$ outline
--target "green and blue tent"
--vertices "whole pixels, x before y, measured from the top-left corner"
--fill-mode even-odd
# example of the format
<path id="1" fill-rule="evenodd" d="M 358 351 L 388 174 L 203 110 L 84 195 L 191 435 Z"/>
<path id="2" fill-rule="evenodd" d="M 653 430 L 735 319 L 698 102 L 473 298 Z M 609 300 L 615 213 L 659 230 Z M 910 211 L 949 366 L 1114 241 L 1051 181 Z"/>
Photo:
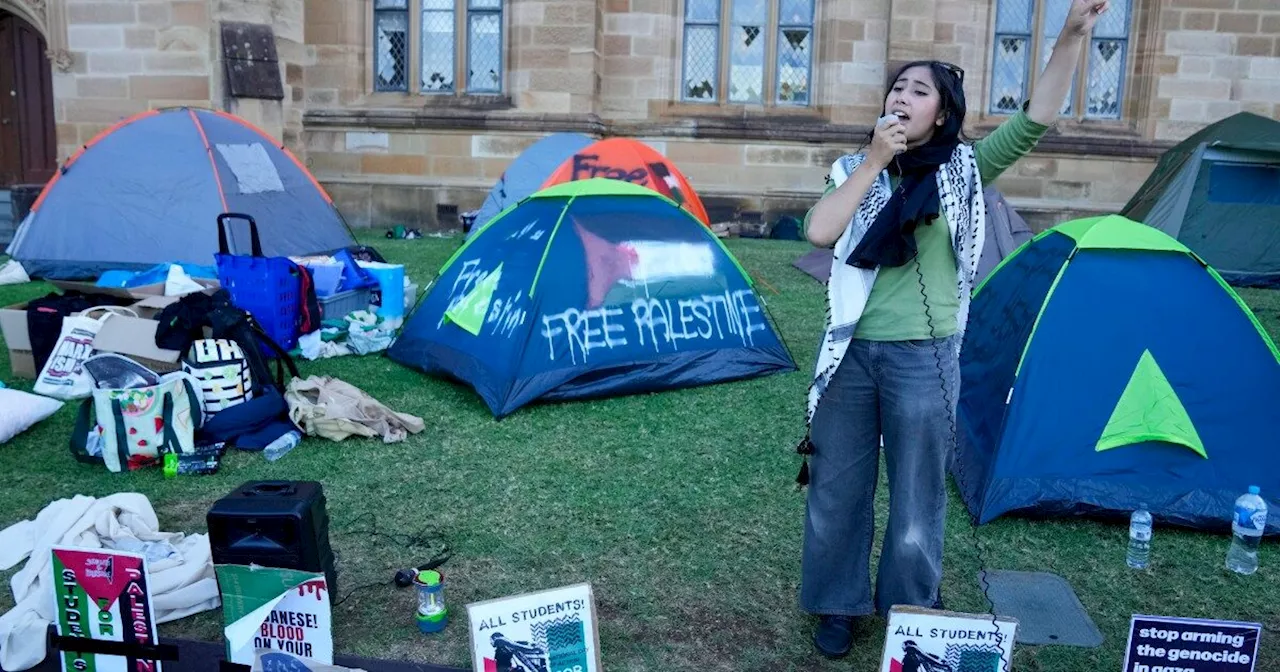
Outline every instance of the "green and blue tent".
<path id="1" fill-rule="evenodd" d="M 593 398 L 697 386 L 796 370 L 794 361 L 769 320 L 751 277 L 708 228 L 674 201 L 650 189 L 618 180 L 594 177 L 542 189 L 503 210 L 468 239 L 449 261 L 408 320 L 388 356 L 407 367 L 470 384 L 496 417 L 502 417 L 531 402 Z"/>
<path id="2" fill-rule="evenodd" d="M 1236 497 L 1258 484 L 1271 509 L 1267 533 L 1280 532 L 1280 454 L 1274 449 L 1280 426 L 1280 353 L 1253 313 L 1213 268 L 1170 235 L 1117 214 L 1068 222 L 1041 233 L 1012 253 L 975 291 L 961 361 L 958 445 L 952 471 L 967 506 L 981 524 L 1012 512 L 1034 516 L 1126 516 L 1144 503 L 1158 520 L 1179 526 L 1220 531 L 1229 527 Z"/>

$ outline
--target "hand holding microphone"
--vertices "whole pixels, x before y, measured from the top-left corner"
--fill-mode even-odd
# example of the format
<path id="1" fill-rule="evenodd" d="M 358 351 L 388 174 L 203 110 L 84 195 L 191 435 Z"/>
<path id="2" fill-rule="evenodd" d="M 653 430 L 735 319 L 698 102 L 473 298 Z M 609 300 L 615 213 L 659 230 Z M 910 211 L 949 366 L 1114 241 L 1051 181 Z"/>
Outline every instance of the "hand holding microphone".
<path id="1" fill-rule="evenodd" d="M 886 166 L 891 162 L 894 157 L 906 151 L 907 147 L 906 131 L 901 119 L 895 115 L 891 114 L 880 118 L 877 122 L 872 141 L 870 155 Z"/>

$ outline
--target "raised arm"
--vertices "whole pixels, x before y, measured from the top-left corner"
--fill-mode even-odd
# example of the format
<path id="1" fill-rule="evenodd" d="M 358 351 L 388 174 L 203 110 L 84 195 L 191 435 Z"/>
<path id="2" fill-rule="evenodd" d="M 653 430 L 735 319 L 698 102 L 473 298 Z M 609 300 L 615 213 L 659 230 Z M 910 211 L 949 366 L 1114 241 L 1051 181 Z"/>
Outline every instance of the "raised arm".
<path id="1" fill-rule="evenodd" d="M 1033 149 L 1050 126 L 1057 120 L 1080 61 L 1080 53 L 1098 19 L 1109 7 L 1107 0 L 1074 0 L 1049 60 L 1038 81 L 1033 92 L 1024 109 L 1003 123 L 993 132 L 975 143 L 974 150 L 983 182 L 991 183 L 1022 157 Z"/>
<path id="2" fill-rule="evenodd" d="M 1029 101 L 1026 114 L 1033 121 L 1046 126 L 1051 125 L 1058 117 L 1080 60 L 1080 53 L 1099 17 L 1109 9 L 1109 2 L 1105 0 L 1073 0 L 1072 4 L 1048 62 L 1039 79 Z"/>

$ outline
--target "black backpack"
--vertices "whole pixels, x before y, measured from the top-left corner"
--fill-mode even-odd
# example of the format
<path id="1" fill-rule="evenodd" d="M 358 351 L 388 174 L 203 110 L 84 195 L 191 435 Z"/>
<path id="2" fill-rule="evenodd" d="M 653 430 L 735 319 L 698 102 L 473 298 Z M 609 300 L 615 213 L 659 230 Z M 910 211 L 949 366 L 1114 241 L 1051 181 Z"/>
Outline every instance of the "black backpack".
<path id="1" fill-rule="evenodd" d="M 283 393 L 289 382 L 284 373 L 287 368 L 291 377 L 300 377 L 297 367 L 289 353 L 270 337 L 249 312 L 236 307 L 226 289 L 220 289 L 211 295 L 203 293 L 190 294 L 163 309 L 157 317 L 158 324 L 155 340 L 157 347 L 184 352 L 188 350 L 194 340 L 204 338 L 204 329 L 209 327 L 213 338 L 222 338 L 235 341 L 243 351 L 249 366 L 255 388 L 260 389 L 270 386 Z M 276 363 L 274 375 L 268 364 L 268 359 L 274 359 Z M 270 353 L 270 357 L 264 354 L 264 350 Z"/>

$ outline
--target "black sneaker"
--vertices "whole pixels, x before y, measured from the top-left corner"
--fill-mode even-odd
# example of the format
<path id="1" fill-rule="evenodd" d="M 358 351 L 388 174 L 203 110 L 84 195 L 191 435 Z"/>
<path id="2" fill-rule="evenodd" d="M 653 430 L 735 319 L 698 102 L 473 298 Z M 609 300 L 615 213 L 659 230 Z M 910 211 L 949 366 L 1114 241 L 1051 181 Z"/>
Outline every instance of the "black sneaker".
<path id="1" fill-rule="evenodd" d="M 839 658 L 845 656 L 851 649 L 853 618 L 848 616 L 837 616 L 827 615 L 822 617 L 814 638 L 814 644 L 821 654 L 829 658 Z"/>

